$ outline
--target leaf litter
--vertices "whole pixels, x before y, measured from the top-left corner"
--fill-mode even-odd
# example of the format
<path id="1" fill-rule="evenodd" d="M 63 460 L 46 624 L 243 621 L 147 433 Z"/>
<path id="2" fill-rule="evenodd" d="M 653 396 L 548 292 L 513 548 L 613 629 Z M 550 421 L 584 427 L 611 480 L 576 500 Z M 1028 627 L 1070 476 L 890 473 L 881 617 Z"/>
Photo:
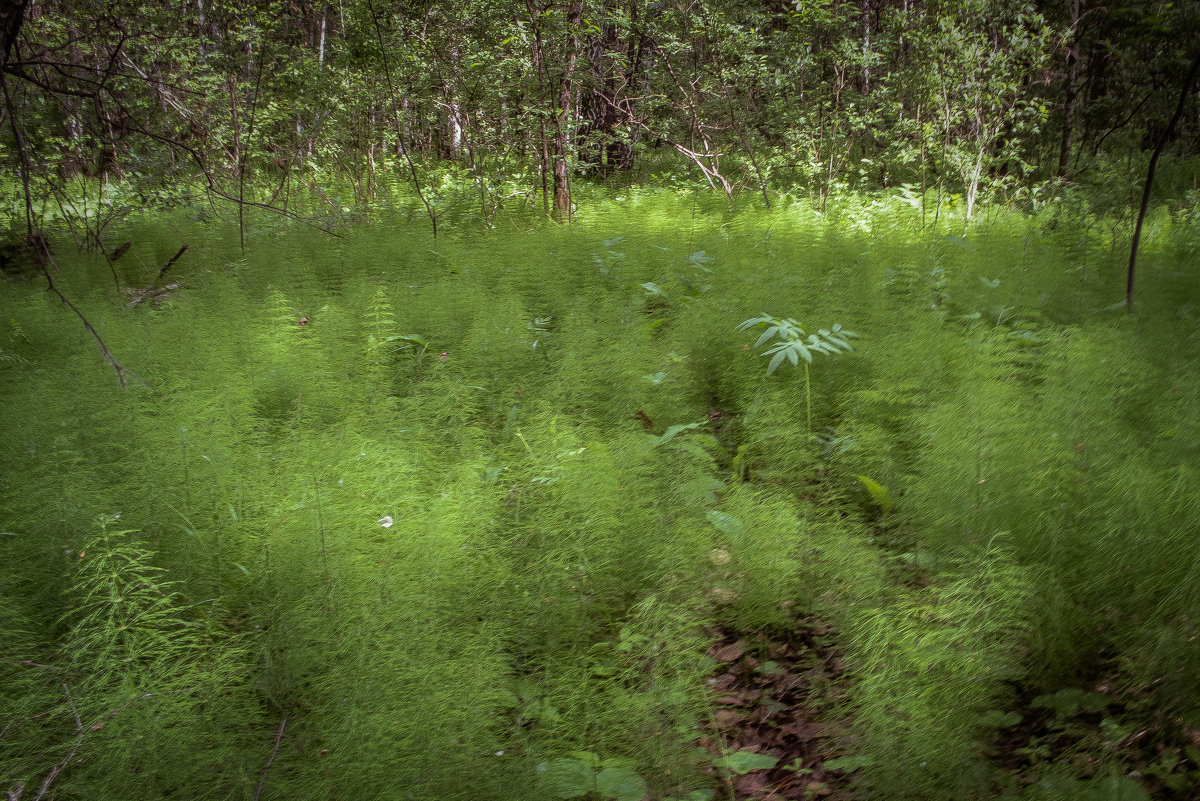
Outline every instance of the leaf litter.
<path id="1" fill-rule="evenodd" d="M 721 671 L 709 680 L 714 706 L 710 732 L 699 743 L 713 754 L 714 762 L 739 801 L 781 801 L 793 799 L 826 799 L 830 801 L 851 801 L 849 769 L 833 768 L 833 762 L 857 744 L 843 710 L 848 680 L 832 626 L 816 618 L 803 618 L 787 631 L 749 635 L 725 630 L 714 630 L 715 643 L 708 652 Z"/>

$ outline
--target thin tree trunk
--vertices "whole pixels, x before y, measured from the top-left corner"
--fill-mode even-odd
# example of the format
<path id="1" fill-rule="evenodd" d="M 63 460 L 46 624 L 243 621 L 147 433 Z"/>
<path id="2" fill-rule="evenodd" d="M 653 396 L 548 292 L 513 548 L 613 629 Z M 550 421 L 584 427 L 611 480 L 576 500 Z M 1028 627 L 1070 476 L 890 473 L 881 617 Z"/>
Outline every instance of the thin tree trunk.
<path id="1" fill-rule="evenodd" d="M 1071 28 L 1073 35 L 1066 53 L 1066 62 L 1067 66 L 1064 90 L 1064 115 L 1057 172 L 1058 178 L 1068 178 L 1070 157 L 1073 146 L 1074 122 L 1078 93 L 1077 86 L 1079 42 L 1080 0 L 1071 0 Z"/>
<path id="2" fill-rule="evenodd" d="M 554 216 L 561 222 L 571 220 L 571 194 L 567 159 L 570 147 L 569 134 L 574 84 L 573 75 L 579 49 L 579 29 L 583 12 L 583 0 L 571 0 L 566 19 L 569 47 L 561 81 L 556 117 L 555 155 L 553 169 L 554 203 Z"/>
<path id="3" fill-rule="evenodd" d="M 325 53 L 327 27 L 328 5 L 323 3 L 322 7 L 319 31 L 318 64 L 319 70 L 323 69 Z"/>
<path id="4" fill-rule="evenodd" d="M 869 0 L 862 0 L 863 30 L 863 57 L 862 78 L 863 94 L 866 95 L 870 94 L 870 72 L 868 60 L 870 52 L 871 35 L 870 20 L 870 4 Z"/>
<path id="5" fill-rule="evenodd" d="M 546 72 L 544 47 L 542 39 L 541 18 L 542 10 L 531 0 L 526 0 L 526 6 L 533 35 L 530 42 L 532 67 L 537 78 L 540 98 L 548 101 L 549 87 L 548 76 Z M 540 138 L 538 150 L 539 162 L 538 166 L 545 216 L 550 216 L 549 174 L 551 170 L 548 139 L 545 118 L 539 114 L 539 130 Z"/>
<path id="6" fill-rule="evenodd" d="M 943 141 L 938 176 L 937 201 L 933 225 L 935 229 L 938 223 L 943 200 L 943 185 L 947 153 L 951 132 L 951 115 L 948 94 L 943 77 L 939 68 L 939 80 L 942 89 L 946 126 Z"/>
<path id="7" fill-rule="evenodd" d="M 918 104 L 916 112 L 916 120 L 918 132 L 920 139 L 921 179 L 921 228 L 923 232 L 926 224 L 927 166 L 927 157 L 926 142 L 924 132 L 924 128 L 921 122 L 921 106 Z"/>
<path id="8" fill-rule="evenodd" d="M 233 161 L 237 171 L 238 187 L 238 217 L 239 239 L 241 253 L 245 255 L 244 187 L 244 161 L 242 156 L 241 137 L 241 126 L 237 100 L 236 83 L 233 73 L 230 73 L 227 78 L 231 108 L 231 118 L 233 134 Z"/>
<path id="9" fill-rule="evenodd" d="M 736 112 L 729 96 L 729 87 L 725 86 L 725 97 L 730 116 L 730 124 L 746 152 L 758 183 L 767 210 L 772 212 L 772 206 L 769 194 L 766 178 L 759 165 L 752 146 L 744 134 L 742 128 L 738 125 Z"/>
<path id="10" fill-rule="evenodd" d="M 649 26 L 664 12 L 667 0 L 657 0 L 643 17 L 638 17 L 636 1 L 630 5 L 630 23 L 636 33 L 636 48 L 632 43 L 629 51 L 630 63 L 625 82 L 627 96 L 620 101 L 620 108 L 623 119 L 614 120 L 614 126 L 622 122 L 629 126 L 628 140 L 609 150 L 610 154 L 617 153 L 617 169 L 627 171 L 633 168 L 636 147 L 644 130 L 634 123 L 638 112 L 638 99 L 649 96 L 654 69 L 657 46 Z"/>
<path id="11" fill-rule="evenodd" d="M 390 64 L 387 58 L 387 50 L 383 36 L 383 33 L 372 2 L 368 2 L 368 6 L 377 35 L 382 54 L 384 71 L 397 128 L 398 144 L 409 170 L 414 188 L 425 208 L 431 224 L 432 234 L 436 240 L 437 234 L 437 215 L 422 189 L 417 171 L 411 157 L 409 145 L 403 141 L 403 125 L 401 119 L 399 106 L 396 99 L 396 93 L 390 70 Z"/>
<path id="12" fill-rule="evenodd" d="M 1136 262 L 1141 232 L 1152 189 L 1157 163 L 1163 149 L 1173 133 L 1174 128 L 1181 116 L 1188 96 L 1194 86 L 1197 75 L 1200 70 L 1200 52 L 1196 52 L 1188 74 L 1182 85 L 1175 111 L 1166 128 L 1160 137 L 1152 153 L 1148 168 L 1146 181 L 1132 239 L 1129 263 L 1127 272 L 1126 305 L 1127 312 L 1132 312 L 1135 281 Z"/>

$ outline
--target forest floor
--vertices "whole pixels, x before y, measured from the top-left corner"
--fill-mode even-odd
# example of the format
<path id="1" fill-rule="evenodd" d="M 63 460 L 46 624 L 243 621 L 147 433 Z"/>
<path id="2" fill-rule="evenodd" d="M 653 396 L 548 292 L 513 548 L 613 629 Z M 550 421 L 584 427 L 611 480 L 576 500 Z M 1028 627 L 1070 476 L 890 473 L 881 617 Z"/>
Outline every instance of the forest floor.
<path id="1" fill-rule="evenodd" d="M 856 743 L 850 718 L 837 716 L 837 709 L 844 705 L 849 688 L 833 627 L 814 617 L 798 619 L 791 631 L 746 636 L 727 631 L 713 631 L 717 641 L 708 653 L 718 665 L 718 674 L 707 681 L 716 697 L 710 735 L 699 742 L 713 754 L 714 764 L 725 765 L 727 781 L 738 798 L 760 801 L 825 798 L 831 801 L 850 801 L 853 797 L 846 775 L 858 764 L 854 757 L 838 758 Z M 777 760 L 771 768 L 754 769 L 754 757 L 747 756 L 740 765 L 735 757 L 738 753 L 766 756 Z"/>

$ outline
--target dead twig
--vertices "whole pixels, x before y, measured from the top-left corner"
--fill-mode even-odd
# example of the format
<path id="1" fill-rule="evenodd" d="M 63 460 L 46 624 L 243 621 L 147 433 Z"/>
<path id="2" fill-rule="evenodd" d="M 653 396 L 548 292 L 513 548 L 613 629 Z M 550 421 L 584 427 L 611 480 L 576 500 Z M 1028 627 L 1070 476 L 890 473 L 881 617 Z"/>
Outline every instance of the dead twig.
<path id="1" fill-rule="evenodd" d="M 60 671 L 63 669 L 56 666 L 44 664 L 29 660 L 4 657 L 0 657 L 0 662 L 5 662 L 30 667 L 36 667 L 54 671 Z"/>
<path id="2" fill-rule="evenodd" d="M 277 755 L 285 730 L 287 719 L 283 718 L 279 724 L 275 738 L 272 751 L 261 773 L 260 778 L 251 801 L 259 801 L 269 771 Z"/>
<path id="3" fill-rule="evenodd" d="M 33 801 L 41 801 L 51 785 L 75 757 L 84 740 L 89 733 L 98 730 L 103 727 L 106 722 L 132 703 L 155 696 L 155 693 L 145 693 L 129 700 L 115 709 L 99 717 L 84 731 L 76 715 L 76 721 L 79 726 L 79 733 L 65 759 L 51 769 L 44 779 Z"/>

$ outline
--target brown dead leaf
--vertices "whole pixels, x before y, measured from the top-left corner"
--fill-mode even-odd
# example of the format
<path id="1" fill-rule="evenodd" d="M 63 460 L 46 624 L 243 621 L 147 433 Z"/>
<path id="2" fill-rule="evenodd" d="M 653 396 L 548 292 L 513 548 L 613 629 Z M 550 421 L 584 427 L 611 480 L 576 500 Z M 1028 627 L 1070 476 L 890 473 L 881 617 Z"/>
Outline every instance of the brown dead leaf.
<path id="1" fill-rule="evenodd" d="M 728 728 L 736 725 L 743 720 L 745 716 L 741 713 L 733 709 L 724 708 L 726 709 L 719 709 L 714 712 L 714 718 L 718 726 L 722 728 Z"/>
<path id="2" fill-rule="evenodd" d="M 737 685 L 739 681 L 739 676 L 735 673 L 730 672 L 716 678 L 712 684 L 713 689 L 719 691 L 724 692 Z"/>
<path id="3" fill-rule="evenodd" d="M 732 662 L 737 660 L 745 653 L 746 643 L 745 639 L 740 639 L 732 643 L 727 645 L 717 650 L 711 657 L 718 662 Z"/>
<path id="4" fill-rule="evenodd" d="M 753 796 L 768 785 L 768 772 L 764 770 L 756 770 L 743 775 L 737 779 L 735 786 L 738 795 L 742 797 L 749 796 Z"/>
<path id="5" fill-rule="evenodd" d="M 802 742 L 806 742 L 824 736 L 824 727 L 819 723 L 810 720 L 800 719 L 779 727 L 780 731 L 797 739 Z"/>

